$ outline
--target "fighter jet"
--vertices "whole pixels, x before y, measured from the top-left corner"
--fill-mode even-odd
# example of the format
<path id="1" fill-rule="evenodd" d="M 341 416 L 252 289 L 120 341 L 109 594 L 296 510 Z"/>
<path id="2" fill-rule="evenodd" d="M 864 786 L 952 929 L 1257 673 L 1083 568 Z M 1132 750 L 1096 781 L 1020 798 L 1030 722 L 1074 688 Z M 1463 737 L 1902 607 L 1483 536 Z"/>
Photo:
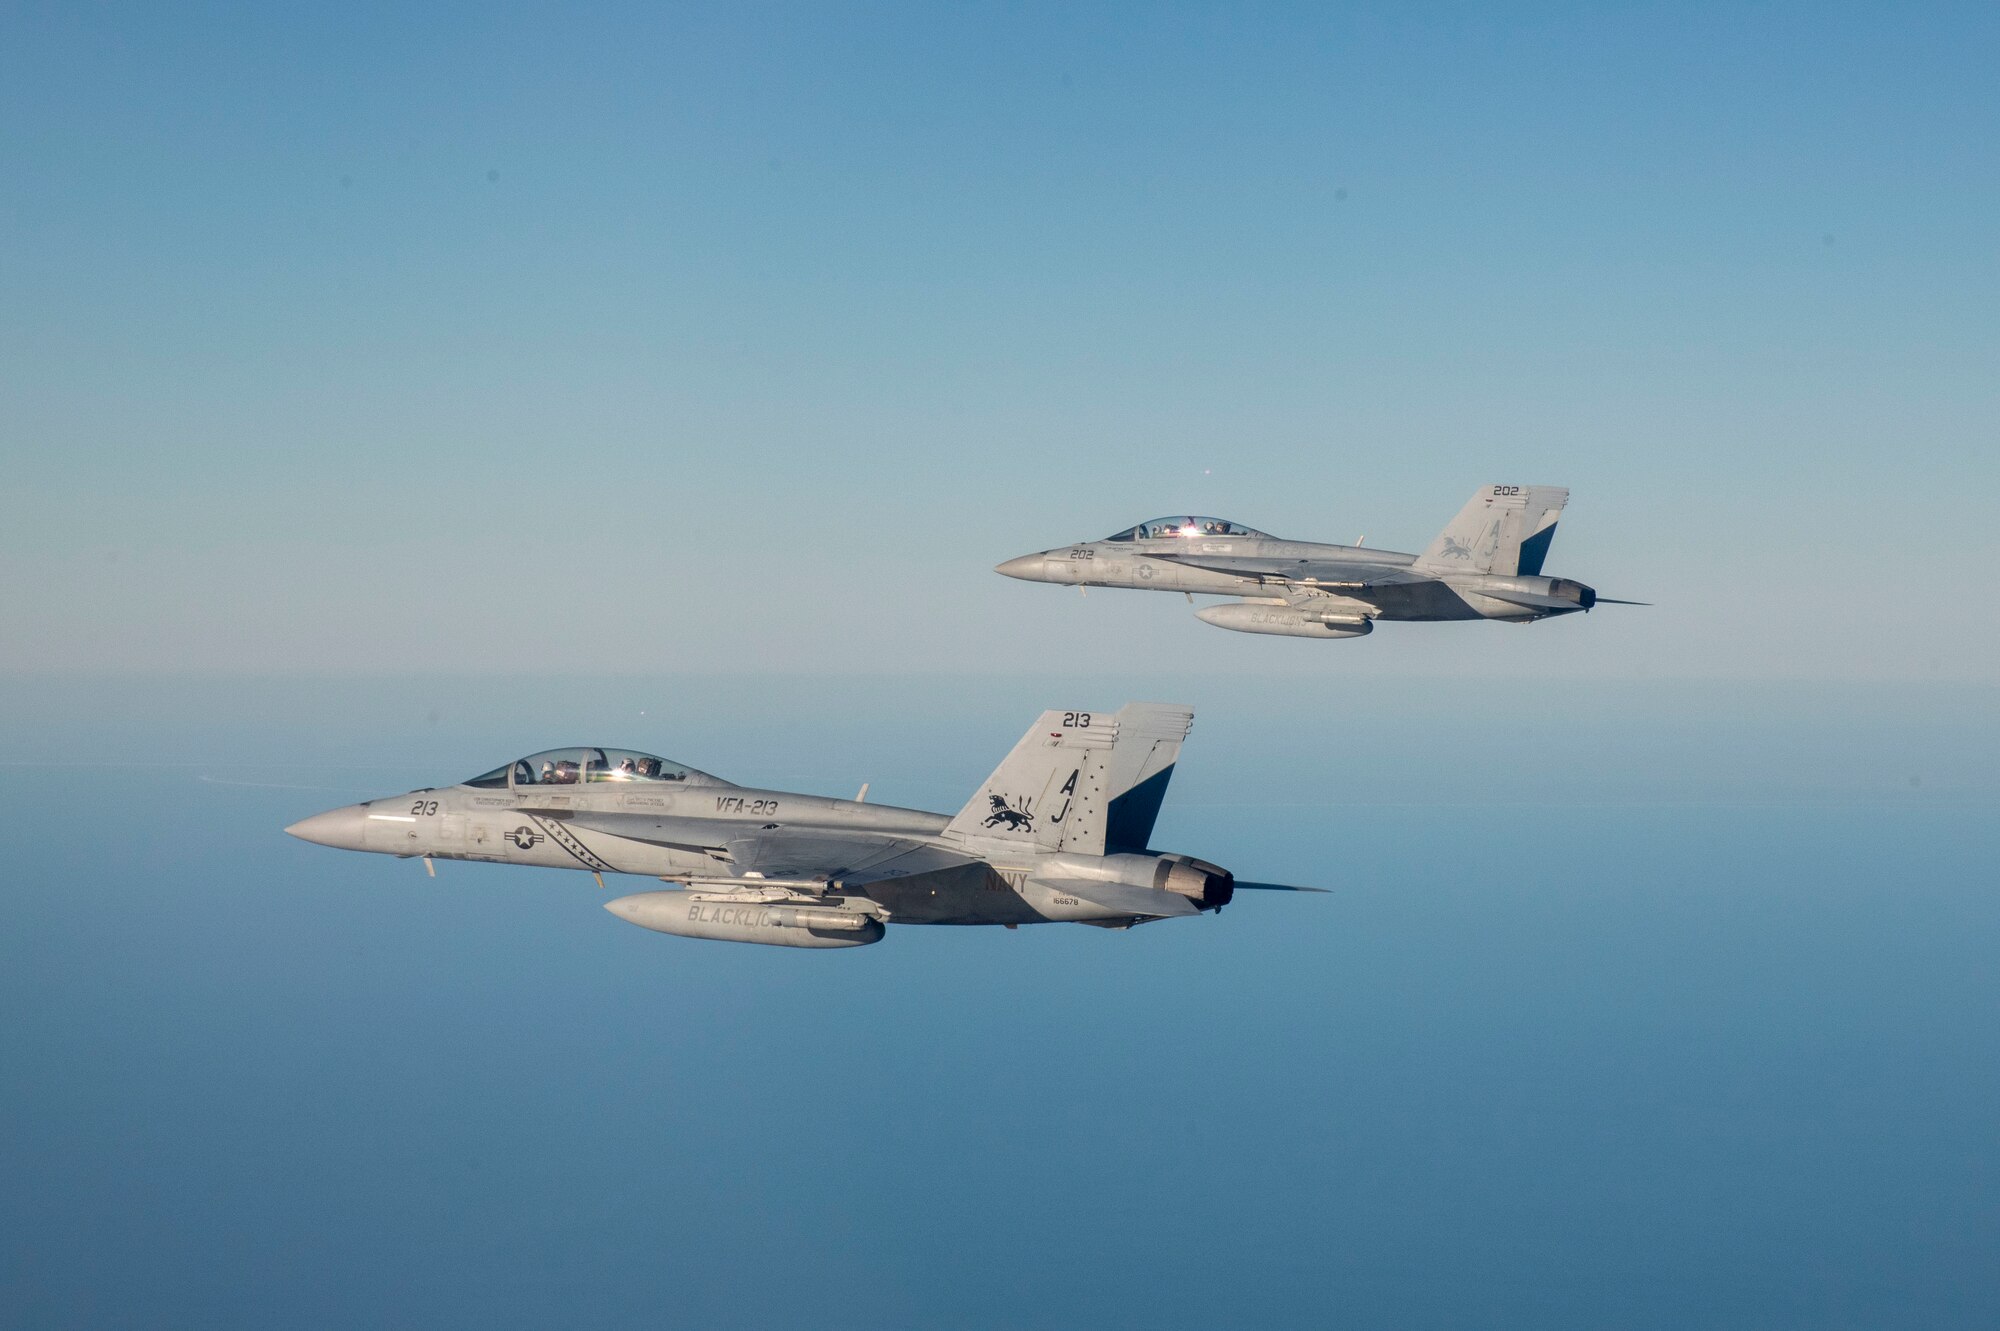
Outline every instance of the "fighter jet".
<path id="1" fill-rule="evenodd" d="M 1480 489 L 1421 555 L 1365 547 L 1288 541 L 1225 519 L 1181 515 L 1142 523 L 1105 538 L 1014 558 L 996 566 L 997 573 L 1024 580 L 1078 585 L 1240 596 L 1241 600 L 1202 607 L 1195 615 L 1206 623 L 1233 631 L 1324 639 L 1364 637 L 1378 619 L 1416 621 L 1487 619 L 1523 623 L 1607 604 L 1644 604 L 1600 597 L 1589 585 L 1541 573 L 1568 491 L 1560 487 L 1489 485 Z"/>
<path id="2" fill-rule="evenodd" d="M 421 789 L 313 815 L 284 830 L 320 845 L 425 859 L 459 859 L 565 868 L 593 873 L 645 874 L 680 886 L 618 897 L 605 907 L 621 919 L 670 935 L 797 947 L 838 949 L 878 942 L 889 924 L 1023 924 L 1067 921 L 1113 929 L 1221 909 L 1239 889 L 1320 891 L 1239 880 L 1206 860 L 1148 850 L 1154 823 L 1194 714 L 1188 707 L 1134 702 L 1116 712 L 1046 711 L 956 816 L 890 807 L 849 800 L 740 786 L 681 764 L 637 751 L 584 747 L 537 753 L 450 787 Z"/>

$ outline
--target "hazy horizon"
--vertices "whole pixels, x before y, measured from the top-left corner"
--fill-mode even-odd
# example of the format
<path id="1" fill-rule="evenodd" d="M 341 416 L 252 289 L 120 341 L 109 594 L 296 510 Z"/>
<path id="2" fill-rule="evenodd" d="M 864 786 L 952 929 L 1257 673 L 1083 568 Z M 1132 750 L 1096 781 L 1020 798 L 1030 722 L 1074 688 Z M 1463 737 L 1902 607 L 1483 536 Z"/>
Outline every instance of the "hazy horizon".
<path id="1" fill-rule="evenodd" d="M 655 1326 L 1965 1328 L 2000 1326 L 2000 904 L 1999 522 L 1999 9 L 1968 5 L 668 5 L 264 7 L 14 5 L 0 23 L 0 1113 L 0 1324 L 39 1327 Z M 1038 713 L 1139 698 L 1196 708 L 1153 845 L 1329 895 L 1247 893 L 1219 914 L 1126 930 L 892 928 L 881 944 L 826 955 L 661 936 L 612 917 L 589 874 L 336 853 L 281 831 L 319 809 L 462 779 L 558 744 L 627 745 L 752 785 L 955 811 Z M 997 576 L 997 562 L 1184 511 L 1300 538 L 1417 551 L 1486 483 L 1568 486 L 1546 571 L 1636 601 L 1530 625 L 1390 623 L 1354 642 L 1221 632 L 1174 595 L 1077 591 Z"/>
<path id="2" fill-rule="evenodd" d="M 1332 697 L 1306 723 L 1210 678 L 933 676 L 918 680 L 711 678 L 76 683 L 0 691 L 0 787 L 24 821 L 9 841 L 10 927 L 0 945 L 0 1111 L 8 1122 L 0 1300 L 35 1325 L 451 1324 L 1269 1325 L 1984 1325 L 2000 1305 L 1992 1264 L 1999 916 L 1990 878 L 2000 710 L 1990 689 L 1447 685 Z M 547 742 L 633 742 L 753 784 L 955 810 L 1040 708 L 1153 695 L 1194 700 L 1197 720 L 1154 841 L 1248 875 L 1330 886 L 1332 896 L 1241 899 L 1220 915 L 1131 930 L 897 928 L 878 946 L 828 956 L 657 936 L 612 918 L 587 874 L 341 854 L 284 837 L 286 822 L 335 803 L 463 778 Z"/>

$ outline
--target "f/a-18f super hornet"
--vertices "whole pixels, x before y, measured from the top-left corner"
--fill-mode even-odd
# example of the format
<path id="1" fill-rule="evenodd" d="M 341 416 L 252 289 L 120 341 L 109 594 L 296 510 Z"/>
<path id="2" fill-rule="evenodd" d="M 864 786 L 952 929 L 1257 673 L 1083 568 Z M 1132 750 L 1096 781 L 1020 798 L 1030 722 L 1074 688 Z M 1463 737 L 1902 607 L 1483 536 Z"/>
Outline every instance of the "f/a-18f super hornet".
<path id="1" fill-rule="evenodd" d="M 1186 707 L 1133 702 L 1116 712 L 1046 711 L 956 816 L 742 786 L 647 753 L 588 747 L 540 752 L 448 788 L 427 788 L 316 814 L 284 829 L 295 837 L 327 846 L 413 857 L 476 860 L 574 869 L 650 876 L 681 885 L 679 890 L 641 892 L 606 903 L 615 916 L 650 929 L 683 936 L 812 948 L 850 947 L 880 941 L 888 924 L 1021 924 L 1068 921 L 1116 929 L 1160 919 L 1220 910 L 1239 889 L 1319 891 L 1235 880 L 1229 871 L 1199 859 L 1147 849 L 1153 827 L 1193 714 Z"/>
<path id="2" fill-rule="evenodd" d="M 1521 623 L 1590 609 L 1597 604 L 1641 604 L 1599 597 L 1593 588 L 1569 579 L 1542 576 L 1542 568 L 1569 491 L 1558 487 L 1491 485 L 1481 488 L 1422 554 L 1414 555 L 1365 547 L 1290 541 L 1224 519 L 1178 515 L 1139 524 L 1103 539 L 1022 556 L 997 565 L 996 571 L 1018 579 L 1078 585 L 1240 596 L 1241 600 L 1202 607 L 1195 615 L 1209 624 L 1236 631 L 1313 638 L 1350 638 L 1369 634 L 1376 620 L 1431 621 L 1484 619 Z"/>

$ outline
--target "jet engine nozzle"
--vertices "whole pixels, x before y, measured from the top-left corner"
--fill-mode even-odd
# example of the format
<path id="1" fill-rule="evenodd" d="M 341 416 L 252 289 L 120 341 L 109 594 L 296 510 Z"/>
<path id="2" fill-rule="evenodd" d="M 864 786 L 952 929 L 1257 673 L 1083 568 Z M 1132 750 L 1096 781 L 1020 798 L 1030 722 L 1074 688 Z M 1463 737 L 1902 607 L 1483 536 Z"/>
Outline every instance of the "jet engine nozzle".
<path id="1" fill-rule="evenodd" d="M 1169 855 L 1161 858 L 1153 886 L 1193 899 L 1205 909 L 1220 909 L 1234 898 L 1234 880 L 1232 872 L 1211 863 L 1183 856 Z"/>
<path id="2" fill-rule="evenodd" d="M 1597 594 L 1593 588 L 1570 579 L 1555 578 L 1549 581 L 1549 595 L 1556 598 L 1573 600 L 1587 613 L 1597 602 Z"/>
<path id="3" fill-rule="evenodd" d="M 1170 893 L 1194 902 L 1200 909 L 1217 909 L 1234 898 L 1234 875 L 1217 865 L 1180 854 L 1146 853 L 1120 853 L 1107 856 L 1055 855 L 1044 861 L 1043 873 L 1052 878 L 1075 881 L 1079 892 L 1088 897 L 1090 883 L 1101 882 Z"/>

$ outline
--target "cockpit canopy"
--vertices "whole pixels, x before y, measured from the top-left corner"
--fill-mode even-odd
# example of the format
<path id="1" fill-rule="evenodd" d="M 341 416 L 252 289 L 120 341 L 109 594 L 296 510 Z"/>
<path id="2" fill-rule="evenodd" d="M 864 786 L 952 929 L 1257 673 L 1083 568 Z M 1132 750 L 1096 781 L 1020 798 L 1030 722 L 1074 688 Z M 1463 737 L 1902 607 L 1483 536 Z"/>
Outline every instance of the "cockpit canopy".
<path id="1" fill-rule="evenodd" d="M 724 784 L 717 779 L 673 761 L 637 751 L 584 747 L 543 751 L 461 783 L 474 788 L 499 789 L 608 783 L 669 783 Z"/>
<path id="2" fill-rule="evenodd" d="M 1146 522 L 1107 537 L 1107 541 L 1123 541 L 1169 539 L 1268 538 L 1268 534 L 1227 520 L 1198 516 L 1172 516 Z"/>

